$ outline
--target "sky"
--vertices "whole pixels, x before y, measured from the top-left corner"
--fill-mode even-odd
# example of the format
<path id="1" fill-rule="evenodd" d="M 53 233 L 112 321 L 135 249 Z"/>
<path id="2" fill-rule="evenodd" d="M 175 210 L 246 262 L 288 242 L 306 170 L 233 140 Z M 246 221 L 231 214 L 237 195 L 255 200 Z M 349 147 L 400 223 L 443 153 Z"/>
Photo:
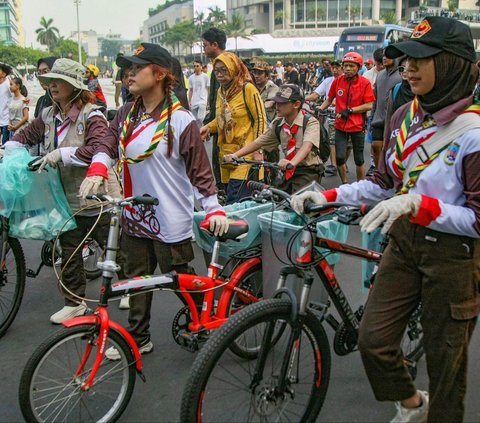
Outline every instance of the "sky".
<path id="1" fill-rule="evenodd" d="M 109 33 L 121 33 L 123 38 L 134 40 L 139 38 L 139 30 L 143 23 L 148 17 L 148 9 L 155 7 L 160 4 L 160 0 L 81 0 L 79 7 L 80 31 L 94 30 L 101 35 L 105 35 Z M 67 37 L 77 28 L 77 22 L 76 7 L 73 0 L 22 0 L 23 8 L 23 17 L 26 40 L 26 47 L 39 47 L 36 38 L 35 30 L 40 26 L 39 21 L 43 15 L 46 19 L 53 18 L 53 25 L 58 28 L 62 36 Z"/>

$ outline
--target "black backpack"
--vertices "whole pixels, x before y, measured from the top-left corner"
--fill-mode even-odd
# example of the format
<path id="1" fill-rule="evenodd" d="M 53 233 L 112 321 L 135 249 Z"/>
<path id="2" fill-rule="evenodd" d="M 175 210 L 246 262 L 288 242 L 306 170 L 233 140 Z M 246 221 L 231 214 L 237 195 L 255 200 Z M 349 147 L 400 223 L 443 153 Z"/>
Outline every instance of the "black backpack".
<path id="1" fill-rule="evenodd" d="M 328 132 L 323 123 L 319 122 L 320 124 L 320 148 L 314 145 L 313 144 L 312 150 L 315 155 L 319 156 L 322 162 L 326 162 L 330 155 L 330 146 L 329 141 Z M 281 119 L 278 119 L 274 129 L 275 135 L 280 142 L 280 134 L 282 127 L 281 123 Z M 303 131 L 306 127 L 308 122 L 311 118 L 317 118 L 309 113 L 304 113 L 303 122 Z"/>

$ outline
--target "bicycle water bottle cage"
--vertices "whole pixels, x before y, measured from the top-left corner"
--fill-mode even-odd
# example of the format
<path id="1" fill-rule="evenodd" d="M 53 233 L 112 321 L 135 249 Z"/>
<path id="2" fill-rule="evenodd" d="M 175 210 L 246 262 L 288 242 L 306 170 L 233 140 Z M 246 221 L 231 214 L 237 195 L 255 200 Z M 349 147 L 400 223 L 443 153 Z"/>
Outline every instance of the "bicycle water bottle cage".
<path id="1" fill-rule="evenodd" d="M 221 242 L 225 242 L 227 240 L 234 240 L 238 241 L 243 238 L 247 235 L 249 228 L 247 220 L 234 220 L 229 223 L 229 227 L 227 232 L 221 236 L 216 238 Z M 202 230 L 206 231 L 210 234 L 212 234 L 209 228 L 209 221 L 205 219 L 205 220 L 201 222 L 200 227 Z"/>

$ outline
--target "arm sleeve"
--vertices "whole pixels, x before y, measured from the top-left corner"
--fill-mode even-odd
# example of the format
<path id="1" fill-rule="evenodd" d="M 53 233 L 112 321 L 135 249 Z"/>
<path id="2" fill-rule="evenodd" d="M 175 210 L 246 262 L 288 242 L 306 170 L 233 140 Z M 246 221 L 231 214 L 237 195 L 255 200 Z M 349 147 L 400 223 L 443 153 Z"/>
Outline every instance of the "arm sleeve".
<path id="1" fill-rule="evenodd" d="M 14 141 L 29 145 L 35 145 L 41 143 L 44 139 L 45 125 L 43 121 L 41 115 L 33 120 L 30 124 L 20 130 L 21 131 L 16 132 L 12 139 Z"/>

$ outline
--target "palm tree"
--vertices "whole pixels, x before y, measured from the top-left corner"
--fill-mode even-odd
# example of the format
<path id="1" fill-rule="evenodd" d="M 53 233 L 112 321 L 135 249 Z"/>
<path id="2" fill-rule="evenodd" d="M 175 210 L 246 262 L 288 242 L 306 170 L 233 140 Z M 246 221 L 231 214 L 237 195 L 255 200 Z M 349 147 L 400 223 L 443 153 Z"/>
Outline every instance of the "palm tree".
<path id="1" fill-rule="evenodd" d="M 243 16 L 236 13 L 232 14 L 230 22 L 229 21 L 225 27 L 225 30 L 228 36 L 235 38 L 235 51 L 237 54 L 238 48 L 237 43 L 239 37 L 247 39 L 251 39 L 247 35 L 246 31 L 245 20 Z"/>
<path id="2" fill-rule="evenodd" d="M 52 18 L 47 19 L 42 16 L 40 20 L 40 28 L 36 28 L 37 40 L 41 45 L 46 45 L 49 51 L 51 51 L 57 42 L 60 36 L 58 28 L 52 26 L 53 22 Z"/>
<path id="3" fill-rule="evenodd" d="M 220 6 L 216 6 L 214 7 L 210 7 L 208 8 L 209 12 L 207 19 L 207 21 L 211 24 L 215 24 L 215 26 L 220 27 L 225 25 L 227 20 L 226 17 L 226 12 L 218 7 Z"/>

